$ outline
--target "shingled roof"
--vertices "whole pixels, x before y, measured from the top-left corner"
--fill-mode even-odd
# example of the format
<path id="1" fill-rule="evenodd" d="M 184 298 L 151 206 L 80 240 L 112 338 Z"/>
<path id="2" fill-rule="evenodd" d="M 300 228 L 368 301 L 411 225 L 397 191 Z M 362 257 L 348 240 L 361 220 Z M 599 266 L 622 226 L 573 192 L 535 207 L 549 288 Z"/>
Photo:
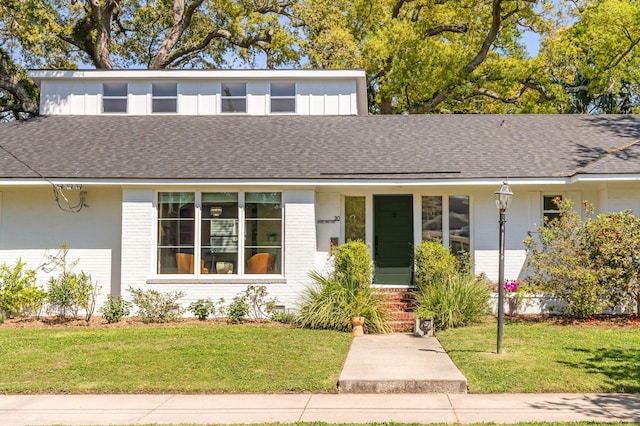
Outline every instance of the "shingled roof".
<path id="1" fill-rule="evenodd" d="M 110 179 L 314 179 L 402 179 L 406 180 L 558 177 L 579 174 L 603 174 L 640 173 L 640 116 L 528 115 L 441 115 L 371 116 L 60 116 L 39 117 L 28 121 L 0 124 L 0 145 L 23 162 L 0 149 L 0 178 L 36 178 L 35 170 L 49 178 Z"/>

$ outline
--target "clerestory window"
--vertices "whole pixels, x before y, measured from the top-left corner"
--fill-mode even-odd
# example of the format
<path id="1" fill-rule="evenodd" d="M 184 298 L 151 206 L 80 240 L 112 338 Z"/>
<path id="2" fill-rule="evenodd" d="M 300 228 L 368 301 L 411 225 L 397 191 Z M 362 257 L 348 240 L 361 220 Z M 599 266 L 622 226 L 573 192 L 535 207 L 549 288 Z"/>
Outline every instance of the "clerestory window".
<path id="1" fill-rule="evenodd" d="M 128 101 L 128 83 L 103 83 L 102 108 L 102 113 L 127 113 Z"/>

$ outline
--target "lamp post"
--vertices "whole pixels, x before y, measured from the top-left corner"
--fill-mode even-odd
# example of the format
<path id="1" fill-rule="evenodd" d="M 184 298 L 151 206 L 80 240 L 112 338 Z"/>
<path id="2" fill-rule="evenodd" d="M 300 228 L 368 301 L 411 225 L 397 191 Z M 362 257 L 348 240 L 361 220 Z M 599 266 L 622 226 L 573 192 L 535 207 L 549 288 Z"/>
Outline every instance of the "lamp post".
<path id="1" fill-rule="evenodd" d="M 498 291 L 498 320 L 497 343 L 497 354 L 501 353 L 502 349 L 502 343 L 504 316 L 504 251 L 506 212 L 510 205 L 513 197 L 513 193 L 507 183 L 504 181 L 500 188 L 494 193 L 496 205 L 499 211 L 499 258 Z"/>

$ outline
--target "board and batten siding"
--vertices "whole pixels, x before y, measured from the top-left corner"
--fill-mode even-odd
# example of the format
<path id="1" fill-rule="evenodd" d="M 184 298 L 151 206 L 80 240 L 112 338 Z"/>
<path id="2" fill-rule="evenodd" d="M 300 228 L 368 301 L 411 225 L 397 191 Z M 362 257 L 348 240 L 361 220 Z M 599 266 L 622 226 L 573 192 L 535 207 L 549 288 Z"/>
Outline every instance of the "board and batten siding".
<path id="1" fill-rule="evenodd" d="M 108 80 L 83 80 L 62 79 L 58 80 L 43 80 L 41 89 L 40 110 L 42 115 L 114 115 L 102 113 L 102 82 L 117 82 L 128 83 L 128 111 L 126 115 L 151 115 L 151 96 L 153 80 L 146 81 Z M 358 115 L 355 80 L 336 80 L 309 81 L 288 81 L 296 84 L 296 115 Z M 178 88 L 177 103 L 177 115 L 220 115 L 221 95 L 221 81 L 193 80 L 183 81 L 175 79 Z M 270 111 L 270 81 L 247 81 L 247 115 L 268 115 Z M 234 79 L 237 83 L 243 80 Z"/>

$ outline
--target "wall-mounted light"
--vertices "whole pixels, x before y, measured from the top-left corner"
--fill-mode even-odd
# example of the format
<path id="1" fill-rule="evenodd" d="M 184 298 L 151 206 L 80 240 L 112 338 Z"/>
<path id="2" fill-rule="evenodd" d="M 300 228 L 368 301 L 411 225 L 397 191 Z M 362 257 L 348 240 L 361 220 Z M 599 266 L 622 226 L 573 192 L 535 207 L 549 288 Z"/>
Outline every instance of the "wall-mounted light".
<path id="1" fill-rule="evenodd" d="M 210 213 L 211 217 L 218 218 L 222 215 L 223 208 L 220 206 L 214 206 L 210 208 Z"/>

